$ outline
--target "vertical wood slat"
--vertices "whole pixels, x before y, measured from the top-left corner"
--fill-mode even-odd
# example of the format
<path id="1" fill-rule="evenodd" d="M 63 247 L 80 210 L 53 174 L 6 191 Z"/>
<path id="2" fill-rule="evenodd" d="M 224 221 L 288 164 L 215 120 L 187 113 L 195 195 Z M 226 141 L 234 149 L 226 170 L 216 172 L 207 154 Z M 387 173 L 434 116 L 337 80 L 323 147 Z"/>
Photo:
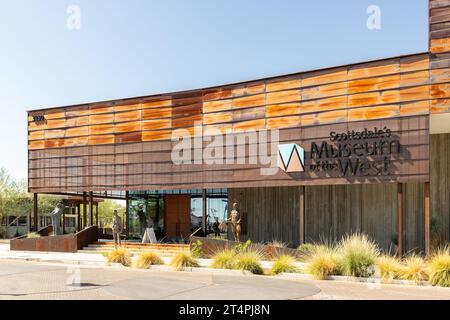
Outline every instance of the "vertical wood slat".
<path id="1" fill-rule="evenodd" d="M 125 194 L 125 204 L 126 208 L 125 213 L 125 221 L 126 235 L 127 239 L 129 235 L 129 191 L 126 191 Z"/>
<path id="2" fill-rule="evenodd" d="M 305 241 L 305 186 L 300 186 L 299 189 L 299 243 L 304 245 Z"/>
<path id="3" fill-rule="evenodd" d="M 430 186 L 429 182 L 426 182 L 424 188 L 424 205 L 425 219 L 424 223 L 425 229 L 425 255 L 428 256 L 430 255 L 430 246 L 431 242 L 430 231 L 431 233 L 430 224 Z"/>
<path id="4" fill-rule="evenodd" d="M 403 226 L 404 220 L 403 215 L 404 217 L 403 210 L 403 187 L 402 183 L 398 183 L 397 186 L 397 216 L 398 240 L 397 253 L 399 257 L 403 257 L 404 247 L 404 230 Z"/>
<path id="5" fill-rule="evenodd" d="M 93 195 L 93 191 L 89 192 L 89 208 L 90 216 L 89 225 L 92 226 L 94 225 L 94 210 Z"/>
<path id="6" fill-rule="evenodd" d="M 83 221 L 82 226 L 83 224 L 83 229 L 87 227 L 87 193 L 85 192 L 83 192 Z"/>
<path id="7" fill-rule="evenodd" d="M 207 196 L 206 189 L 203 189 L 202 192 L 202 226 L 203 234 L 206 235 L 207 231 Z"/>

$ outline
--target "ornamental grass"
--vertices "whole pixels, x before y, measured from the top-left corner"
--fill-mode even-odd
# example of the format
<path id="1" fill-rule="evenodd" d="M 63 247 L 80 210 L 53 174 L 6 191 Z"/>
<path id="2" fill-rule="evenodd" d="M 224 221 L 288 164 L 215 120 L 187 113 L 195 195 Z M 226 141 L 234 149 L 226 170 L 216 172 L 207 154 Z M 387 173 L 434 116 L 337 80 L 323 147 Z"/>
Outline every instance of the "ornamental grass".
<path id="1" fill-rule="evenodd" d="M 130 266 L 131 264 L 131 255 L 129 251 L 125 249 L 119 248 L 113 250 L 107 254 L 107 262 L 110 263 L 119 263 L 125 266 Z"/>
<path id="2" fill-rule="evenodd" d="M 415 281 L 417 285 L 418 284 L 423 281 L 427 281 L 429 277 L 427 270 L 427 265 L 424 259 L 415 255 L 413 255 L 408 257 L 403 261 L 403 265 L 400 270 L 399 275 L 400 273 L 400 279 L 405 280 Z"/>
<path id="3" fill-rule="evenodd" d="M 296 259 L 293 257 L 289 255 L 280 255 L 274 262 L 271 269 L 271 273 L 275 275 L 282 273 L 293 273 L 298 272 L 298 269 L 295 265 Z"/>
<path id="4" fill-rule="evenodd" d="M 190 255 L 185 253 L 179 253 L 173 257 L 170 263 L 170 266 L 176 271 L 181 271 L 187 268 L 199 267 L 199 265 L 197 259 L 196 259 Z"/>
<path id="5" fill-rule="evenodd" d="M 376 266 L 378 270 L 379 276 L 382 282 L 388 283 L 395 279 L 399 279 L 402 266 L 400 262 L 397 258 L 388 255 L 384 255 L 377 258 L 376 262 Z"/>
<path id="6" fill-rule="evenodd" d="M 323 280 L 332 275 L 340 275 L 340 269 L 337 255 L 333 248 L 324 246 L 316 248 L 309 258 L 307 266 L 305 270 L 309 274 L 314 278 L 318 280 Z"/>
<path id="7" fill-rule="evenodd" d="M 450 248 L 448 246 L 444 248 L 437 251 L 431 258 L 429 262 L 430 272 L 430 283 L 434 286 L 450 287 Z"/>
<path id="8" fill-rule="evenodd" d="M 217 253 L 212 256 L 212 261 L 211 266 L 212 268 L 221 269 L 235 269 L 236 267 L 236 254 L 234 250 L 232 249 L 224 249 L 217 252 Z"/>
<path id="9" fill-rule="evenodd" d="M 163 260 L 159 257 L 159 255 L 154 252 L 145 252 L 140 254 L 134 264 L 134 267 L 140 269 L 147 269 L 151 267 L 153 265 L 160 265 L 164 264 Z"/>
<path id="10" fill-rule="evenodd" d="M 344 236 L 344 237 L 339 243 L 337 247 L 337 252 L 339 256 L 339 262 L 342 269 L 343 275 L 347 276 L 362 277 L 369 277 L 373 275 L 375 271 L 375 267 L 374 267 L 376 260 L 380 253 L 380 251 L 376 243 L 369 239 L 367 235 L 356 233 L 356 234 Z"/>

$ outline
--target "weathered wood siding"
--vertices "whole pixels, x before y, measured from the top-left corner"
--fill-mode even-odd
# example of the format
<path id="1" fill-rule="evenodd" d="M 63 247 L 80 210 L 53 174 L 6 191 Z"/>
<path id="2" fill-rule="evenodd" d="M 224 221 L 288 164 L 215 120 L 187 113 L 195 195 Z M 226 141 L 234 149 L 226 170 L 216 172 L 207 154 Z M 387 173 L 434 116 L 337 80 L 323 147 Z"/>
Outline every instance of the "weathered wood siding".
<path id="1" fill-rule="evenodd" d="M 438 135 L 431 135 L 431 170 L 430 197 L 431 219 L 431 235 L 433 244 L 440 243 L 448 243 L 450 239 L 450 134 L 440 134 Z"/>
<path id="2" fill-rule="evenodd" d="M 233 203 L 237 201 L 243 220 L 243 240 L 250 239 L 254 242 L 268 242 L 274 240 L 282 241 L 291 245 L 297 245 L 299 242 L 299 192 L 297 187 L 273 187 L 271 188 L 243 188 L 229 189 L 228 198 L 228 207 L 230 211 Z"/>
<path id="3" fill-rule="evenodd" d="M 354 232 L 364 232 L 379 244 L 381 248 L 395 252 L 397 241 L 397 184 L 385 184 L 314 186 L 306 186 L 305 205 L 305 229 L 307 242 L 335 241 L 340 239 L 346 234 Z M 299 245 L 299 187 L 277 187 L 275 188 L 241 188 L 229 190 L 229 208 L 236 201 L 243 216 L 246 226 L 245 238 L 257 242 L 266 242 L 274 240 L 282 241 L 291 245 Z M 424 229 L 423 184 L 406 183 L 404 187 L 403 201 L 404 205 L 404 229 L 405 251 L 424 252 Z"/>
<path id="4" fill-rule="evenodd" d="M 87 191 L 157 189 L 165 186 L 169 189 L 184 188 L 238 187 L 289 185 L 298 185 L 298 181 L 283 176 L 265 177 L 260 175 L 261 164 L 245 164 L 226 167 L 220 164 L 207 166 L 197 165 L 173 165 L 170 152 L 175 144 L 170 139 L 177 136 L 194 135 L 215 135 L 228 131 L 238 135 L 247 130 L 263 130 L 280 129 L 280 138 L 282 142 L 310 143 L 316 131 L 318 139 L 325 137 L 325 132 L 333 128 L 350 129 L 367 126 L 372 127 L 370 121 L 379 126 L 391 121 L 398 130 L 411 133 L 403 138 L 407 145 L 418 140 L 418 146 L 411 145 L 410 156 L 402 159 L 416 162 L 417 168 L 411 167 L 411 172 L 417 172 L 419 180 L 427 179 L 427 127 L 423 125 L 413 132 L 415 117 L 428 116 L 430 104 L 429 54 L 421 54 L 292 75 L 208 89 L 163 95 L 30 112 L 28 117 L 29 143 L 29 184 L 31 192 Z M 351 183 L 341 179 L 325 179 L 321 183 Z M 46 123 L 35 123 L 34 115 L 45 115 Z"/>
<path id="5" fill-rule="evenodd" d="M 450 91 L 450 4 L 450 0 L 430 0 L 429 4 L 430 8 L 429 17 L 430 27 L 429 39 L 430 55 L 430 62 L 431 106 L 430 110 L 433 114 L 450 112 L 450 101 L 448 95 Z"/>

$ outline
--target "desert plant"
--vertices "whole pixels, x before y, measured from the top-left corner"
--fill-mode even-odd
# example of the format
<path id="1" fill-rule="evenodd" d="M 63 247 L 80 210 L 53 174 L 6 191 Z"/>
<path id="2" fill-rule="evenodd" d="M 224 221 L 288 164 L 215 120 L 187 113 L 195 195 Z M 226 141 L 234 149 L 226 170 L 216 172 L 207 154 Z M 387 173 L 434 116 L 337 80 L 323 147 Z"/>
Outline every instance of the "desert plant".
<path id="1" fill-rule="evenodd" d="M 136 268 L 143 269 L 147 269 L 152 265 L 162 265 L 163 261 L 156 253 L 152 252 L 145 252 L 141 254 L 140 254 L 134 264 L 135 269 Z"/>
<path id="2" fill-rule="evenodd" d="M 131 265 L 131 254 L 125 249 L 120 248 L 118 249 L 113 250 L 107 254 L 107 262 L 110 263 L 119 263 L 125 266 L 127 266 Z"/>
<path id="3" fill-rule="evenodd" d="M 323 246 L 319 248 L 314 251 L 309 258 L 305 271 L 316 279 L 318 280 L 322 280 L 331 275 L 339 275 L 340 273 L 338 261 L 338 258 L 333 248 Z"/>
<path id="4" fill-rule="evenodd" d="M 339 257 L 339 262 L 344 275 L 348 276 L 363 277 L 370 277 L 375 271 L 374 266 L 376 259 L 379 255 L 379 247 L 365 235 L 366 234 L 355 234 L 346 236 L 339 242 L 337 250 Z"/>
<path id="5" fill-rule="evenodd" d="M 277 258 L 277 259 L 273 264 L 271 270 L 272 274 L 287 273 L 293 273 L 298 271 L 297 267 L 294 265 L 295 261 L 295 258 L 291 256 L 287 255 L 282 255 Z"/>
<path id="6" fill-rule="evenodd" d="M 417 282 L 415 283 L 419 283 L 422 281 L 428 281 L 428 274 L 426 268 L 426 264 L 423 258 L 415 255 L 411 255 L 404 260 L 404 264 L 400 271 L 400 278 L 404 280 L 409 280 Z"/>
<path id="7" fill-rule="evenodd" d="M 441 249 L 434 254 L 431 259 L 429 263 L 430 269 L 430 281 L 433 286 L 450 287 L 450 247 L 445 247 L 447 248 Z"/>
<path id="8" fill-rule="evenodd" d="M 184 253 L 180 253 L 175 256 L 172 259 L 169 265 L 177 271 L 181 271 L 185 268 L 199 267 L 198 261 L 193 257 L 188 254 Z"/>
<path id="9" fill-rule="evenodd" d="M 236 262 L 235 267 L 236 269 L 250 271 L 251 273 L 260 275 L 264 273 L 260 263 L 260 260 L 262 260 L 262 254 L 259 252 L 255 250 L 247 250 L 240 252 L 235 256 Z"/>
<path id="10" fill-rule="evenodd" d="M 202 245 L 204 244 L 199 240 L 198 240 L 192 244 L 192 255 L 196 258 L 201 258 L 203 254 Z"/>
<path id="11" fill-rule="evenodd" d="M 212 258 L 212 262 L 211 266 L 212 268 L 223 269 L 234 269 L 236 264 L 236 254 L 234 250 L 232 249 L 223 249 L 215 254 Z"/>
<path id="12" fill-rule="evenodd" d="M 27 234 L 27 238 L 40 238 L 41 236 L 39 233 L 35 232 L 31 232 Z"/>
<path id="13" fill-rule="evenodd" d="M 385 255 L 378 257 L 376 261 L 376 265 L 379 272 L 380 279 L 384 282 L 389 282 L 393 280 L 398 278 L 400 274 L 400 271 L 402 267 L 399 260 L 396 258 L 388 255 Z"/>
<path id="14" fill-rule="evenodd" d="M 267 245 L 270 246 L 277 248 L 286 248 L 288 247 L 287 243 L 281 241 L 275 240 L 273 240 L 269 242 L 268 241 Z"/>
<path id="15" fill-rule="evenodd" d="M 240 243 L 236 245 L 235 249 L 237 253 L 243 252 L 247 250 L 251 244 L 251 240 L 249 238 L 244 244 Z"/>
<path id="16" fill-rule="evenodd" d="M 316 247 L 316 245 L 311 243 L 304 243 L 299 246 L 298 249 L 302 254 L 308 254 L 314 251 Z"/>

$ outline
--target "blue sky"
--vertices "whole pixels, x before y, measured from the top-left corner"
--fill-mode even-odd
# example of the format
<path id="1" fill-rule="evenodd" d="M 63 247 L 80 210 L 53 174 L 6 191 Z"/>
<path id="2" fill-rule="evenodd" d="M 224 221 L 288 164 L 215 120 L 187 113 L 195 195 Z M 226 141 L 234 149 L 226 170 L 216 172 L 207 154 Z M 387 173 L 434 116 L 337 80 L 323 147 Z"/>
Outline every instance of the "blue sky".
<path id="1" fill-rule="evenodd" d="M 27 178 L 26 125 L 26 110 L 40 108 L 198 88 L 392 56 L 427 51 L 427 0 L 323 0 L 319 1 L 303 0 L 146 0 L 41 0 L 0 0 L 0 118 L 2 123 L 0 127 L 0 167 L 6 167 L 15 178 Z M 381 10 L 381 30 L 369 30 L 366 26 L 368 15 L 365 11 L 369 5 L 378 5 Z M 81 10 L 81 30 L 69 30 L 66 23 L 69 15 L 66 11 L 69 5 L 77 5 Z"/>

